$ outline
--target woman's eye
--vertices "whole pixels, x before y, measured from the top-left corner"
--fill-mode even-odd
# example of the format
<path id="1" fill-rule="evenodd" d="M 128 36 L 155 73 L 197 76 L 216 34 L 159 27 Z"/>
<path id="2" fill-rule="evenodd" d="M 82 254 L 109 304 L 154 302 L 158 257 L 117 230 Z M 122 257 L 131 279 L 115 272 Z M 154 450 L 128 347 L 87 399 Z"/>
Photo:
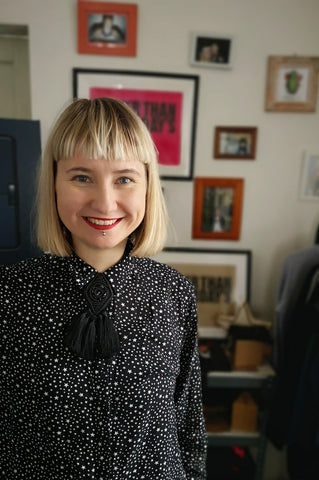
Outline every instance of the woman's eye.
<path id="1" fill-rule="evenodd" d="M 121 177 L 120 179 L 119 177 L 118 183 L 123 184 L 127 184 L 131 182 L 131 179 L 127 177 Z"/>
<path id="2" fill-rule="evenodd" d="M 89 182 L 89 178 L 85 175 L 76 175 L 78 176 L 74 177 L 75 180 L 81 183 L 85 183 Z"/>

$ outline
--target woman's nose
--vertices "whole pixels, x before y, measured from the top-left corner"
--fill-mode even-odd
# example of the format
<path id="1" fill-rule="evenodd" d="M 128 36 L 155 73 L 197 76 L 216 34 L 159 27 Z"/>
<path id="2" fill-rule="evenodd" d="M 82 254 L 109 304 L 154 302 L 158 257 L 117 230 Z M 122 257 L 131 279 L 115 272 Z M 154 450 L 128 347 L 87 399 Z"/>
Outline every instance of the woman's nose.
<path id="1" fill-rule="evenodd" d="M 117 203 L 117 196 L 115 190 L 110 186 L 102 185 L 97 187 L 94 193 L 94 197 L 92 200 L 92 207 L 97 211 L 101 213 L 106 214 L 110 213 L 116 209 Z"/>

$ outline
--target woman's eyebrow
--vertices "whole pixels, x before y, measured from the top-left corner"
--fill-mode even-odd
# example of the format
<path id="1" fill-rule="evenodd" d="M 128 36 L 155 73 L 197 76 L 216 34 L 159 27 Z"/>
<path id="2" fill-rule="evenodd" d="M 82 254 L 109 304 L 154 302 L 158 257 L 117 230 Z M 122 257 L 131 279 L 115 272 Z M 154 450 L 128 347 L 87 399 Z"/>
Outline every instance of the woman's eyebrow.
<path id="1" fill-rule="evenodd" d="M 141 173 L 137 170 L 133 168 L 128 168 L 124 169 L 114 170 L 113 173 L 120 174 L 134 174 L 140 176 L 141 176 Z"/>
<path id="2" fill-rule="evenodd" d="M 133 175 L 141 176 L 141 174 L 137 169 L 131 168 L 126 168 L 124 169 L 113 170 L 112 173 L 114 174 L 118 174 L 122 175 L 129 174 L 135 174 Z M 90 168 L 82 166 L 74 166 L 67 170 L 66 172 L 69 173 L 81 171 L 82 172 L 89 173 L 93 171 L 95 169 L 90 169 Z"/>
<path id="3" fill-rule="evenodd" d="M 69 168 L 71 169 L 66 170 L 67 173 L 71 173 L 77 171 L 79 171 L 87 173 L 92 171 L 92 170 L 86 167 L 80 166 L 76 166 L 74 167 Z"/>

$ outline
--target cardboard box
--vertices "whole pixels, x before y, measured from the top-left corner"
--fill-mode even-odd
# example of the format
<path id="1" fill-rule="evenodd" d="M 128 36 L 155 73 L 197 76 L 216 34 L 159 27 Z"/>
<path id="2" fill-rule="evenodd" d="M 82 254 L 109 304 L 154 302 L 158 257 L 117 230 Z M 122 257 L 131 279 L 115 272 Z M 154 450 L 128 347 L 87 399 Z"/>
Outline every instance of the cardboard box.
<path id="1" fill-rule="evenodd" d="M 264 356 L 264 343 L 259 341 L 251 340 L 236 340 L 234 353 L 233 360 L 233 365 L 234 369 L 241 370 L 254 370 L 262 364 Z"/>
<path id="2" fill-rule="evenodd" d="M 231 430 L 239 430 L 249 432 L 257 432 L 257 426 L 258 406 L 253 398 L 249 392 L 244 391 L 233 403 L 232 407 Z"/>

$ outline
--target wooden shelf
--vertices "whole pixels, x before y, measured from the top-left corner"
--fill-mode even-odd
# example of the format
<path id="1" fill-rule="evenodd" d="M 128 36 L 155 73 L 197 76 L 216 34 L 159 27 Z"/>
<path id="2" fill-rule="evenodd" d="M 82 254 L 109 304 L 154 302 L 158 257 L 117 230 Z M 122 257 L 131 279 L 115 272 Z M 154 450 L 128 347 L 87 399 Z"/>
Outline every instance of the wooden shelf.
<path id="1" fill-rule="evenodd" d="M 225 432 L 207 432 L 208 445 L 213 446 L 231 446 L 235 445 L 240 446 L 250 446 L 259 445 L 259 443 L 261 436 L 259 432 L 252 432 L 254 433 L 239 431 L 232 430 Z"/>
<path id="2" fill-rule="evenodd" d="M 255 371 L 210 371 L 207 375 L 207 379 L 208 387 L 236 388 L 260 388 L 266 380 L 270 380 L 274 378 L 275 373 L 270 365 L 266 364 L 261 366 Z"/>

